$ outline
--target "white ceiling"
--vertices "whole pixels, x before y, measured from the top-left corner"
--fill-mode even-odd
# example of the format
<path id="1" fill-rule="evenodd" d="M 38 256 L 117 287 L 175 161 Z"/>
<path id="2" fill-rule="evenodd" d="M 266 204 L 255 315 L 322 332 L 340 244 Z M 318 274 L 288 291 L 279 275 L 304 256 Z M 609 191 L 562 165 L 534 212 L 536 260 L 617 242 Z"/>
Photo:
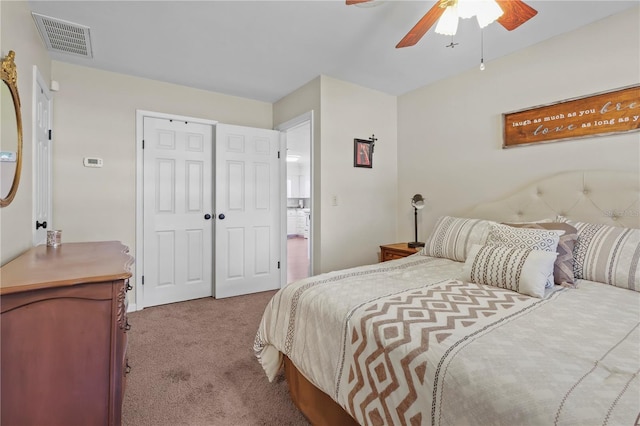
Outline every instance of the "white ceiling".
<path id="1" fill-rule="evenodd" d="M 82 1 L 29 1 L 32 11 L 90 27 L 94 57 L 89 59 L 51 52 L 52 59 L 273 103 L 321 74 L 347 81 L 394 95 L 399 95 L 433 82 L 478 66 L 480 58 L 480 31 L 475 20 L 462 20 L 454 41 L 460 44 L 453 49 L 445 47 L 452 38 L 436 34 L 432 28 L 416 46 L 396 50 L 395 45 L 433 5 L 436 1 L 380 1 L 377 7 L 347 6 L 344 1 Z M 487 69 L 483 72 L 491 72 L 491 60 L 638 5 L 638 0 L 616 1 L 547 1 L 525 1 L 540 13 L 511 33 L 495 22 L 484 30 L 484 56 Z M 570 54 L 590 54 L 586 52 L 566 52 Z"/>

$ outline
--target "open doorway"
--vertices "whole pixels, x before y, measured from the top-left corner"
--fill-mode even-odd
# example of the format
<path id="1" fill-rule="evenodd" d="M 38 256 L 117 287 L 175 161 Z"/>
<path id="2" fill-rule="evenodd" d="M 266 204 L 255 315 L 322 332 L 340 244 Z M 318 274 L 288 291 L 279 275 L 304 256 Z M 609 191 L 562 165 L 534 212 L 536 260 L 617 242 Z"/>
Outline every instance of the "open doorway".
<path id="1" fill-rule="evenodd" d="M 310 276 L 312 269 L 312 231 L 311 227 L 312 213 L 312 160 L 311 156 L 312 148 L 312 123 L 311 114 L 309 113 L 281 125 L 277 128 L 284 134 L 286 143 L 286 280 L 287 284 Z"/>

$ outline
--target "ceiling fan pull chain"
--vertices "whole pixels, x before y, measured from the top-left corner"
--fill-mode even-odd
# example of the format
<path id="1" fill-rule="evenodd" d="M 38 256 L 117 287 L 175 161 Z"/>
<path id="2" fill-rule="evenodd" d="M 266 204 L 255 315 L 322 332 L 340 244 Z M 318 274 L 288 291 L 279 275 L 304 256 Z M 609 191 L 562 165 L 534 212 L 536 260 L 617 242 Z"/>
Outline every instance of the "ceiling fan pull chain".
<path id="1" fill-rule="evenodd" d="M 485 70 L 484 57 L 483 38 L 483 34 L 484 30 L 483 29 L 479 30 L 481 31 L 481 53 L 480 70 L 483 71 Z"/>

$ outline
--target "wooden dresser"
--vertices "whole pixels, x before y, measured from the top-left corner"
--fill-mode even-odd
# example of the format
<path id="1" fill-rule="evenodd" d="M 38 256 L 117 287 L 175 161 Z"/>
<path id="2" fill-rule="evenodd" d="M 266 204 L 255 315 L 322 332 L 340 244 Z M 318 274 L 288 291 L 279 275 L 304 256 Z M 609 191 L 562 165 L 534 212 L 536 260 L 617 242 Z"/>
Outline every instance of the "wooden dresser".
<path id="1" fill-rule="evenodd" d="M 129 281 L 133 259 L 128 253 L 128 248 L 119 242 L 65 243 L 55 249 L 44 245 L 33 248 L 0 269 L 0 342 L 1 390 L 0 425 L 120 425 L 126 376 L 128 368 L 126 354 L 128 324 L 126 315 L 127 305 L 126 291 L 130 289 Z"/>
<path id="2" fill-rule="evenodd" d="M 380 261 L 382 262 L 405 257 L 414 254 L 419 251 L 423 247 L 414 248 L 408 247 L 408 243 L 397 243 L 393 244 L 384 245 L 380 246 L 381 251 L 380 256 Z"/>

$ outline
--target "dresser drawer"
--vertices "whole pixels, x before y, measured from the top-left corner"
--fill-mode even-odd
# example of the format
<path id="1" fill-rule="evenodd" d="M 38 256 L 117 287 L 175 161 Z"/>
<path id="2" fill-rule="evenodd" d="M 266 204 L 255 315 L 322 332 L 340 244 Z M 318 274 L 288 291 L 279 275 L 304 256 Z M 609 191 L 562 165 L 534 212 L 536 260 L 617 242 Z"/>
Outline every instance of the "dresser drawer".
<path id="1" fill-rule="evenodd" d="M 403 258 L 407 256 L 407 255 L 408 254 L 391 251 L 385 251 L 383 256 L 382 261 L 386 261 L 396 259 Z"/>
<path id="2" fill-rule="evenodd" d="M 414 248 L 408 247 L 408 243 L 398 243 L 394 244 L 384 245 L 380 246 L 381 251 L 380 254 L 380 261 L 382 262 L 402 258 L 414 254 L 419 251 L 419 248 Z"/>

